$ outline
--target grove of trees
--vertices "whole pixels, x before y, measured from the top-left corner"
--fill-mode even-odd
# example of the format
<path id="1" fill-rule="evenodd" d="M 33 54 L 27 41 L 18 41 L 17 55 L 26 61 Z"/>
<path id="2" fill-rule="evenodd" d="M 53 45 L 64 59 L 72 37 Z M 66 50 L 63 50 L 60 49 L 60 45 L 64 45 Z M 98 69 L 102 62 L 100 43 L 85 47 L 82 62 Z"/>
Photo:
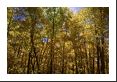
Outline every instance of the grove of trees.
<path id="1" fill-rule="evenodd" d="M 7 10 L 7 73 L 10 74 L 108 74 L 109 72 L 109 8 L 107 7 L 93 7 L 81 8 L 79 12 L 74 13 L 70 8 L 66 7 L 8 7 Z"/>

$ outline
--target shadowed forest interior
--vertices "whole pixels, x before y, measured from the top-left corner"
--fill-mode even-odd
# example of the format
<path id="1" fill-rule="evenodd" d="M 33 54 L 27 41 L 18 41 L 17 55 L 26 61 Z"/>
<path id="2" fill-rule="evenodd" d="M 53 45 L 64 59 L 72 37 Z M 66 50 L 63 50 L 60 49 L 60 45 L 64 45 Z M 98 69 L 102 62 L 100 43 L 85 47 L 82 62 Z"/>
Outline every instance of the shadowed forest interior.
<path id="1" fill-rule="evenodd" d="M 8 7 L 7 10 L 7 73 L 10 74 L 108 74 L 109 72 L 109 8 L 107 7 Z"/>

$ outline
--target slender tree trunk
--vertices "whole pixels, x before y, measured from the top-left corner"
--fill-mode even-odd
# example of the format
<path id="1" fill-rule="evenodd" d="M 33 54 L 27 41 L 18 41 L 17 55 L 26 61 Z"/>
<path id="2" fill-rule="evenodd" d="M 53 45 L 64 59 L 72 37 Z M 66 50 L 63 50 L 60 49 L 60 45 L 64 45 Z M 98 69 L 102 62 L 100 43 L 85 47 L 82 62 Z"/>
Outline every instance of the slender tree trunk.
<path id="1" fill-rule="evenodd" d="M 62 57 L 62 74 L 64 74 L 64 66 L 65 68 L 64 62 L 65 64 L 64 59 L 64 53 L 65 41 L 63 44 L 63 48 L 62 52 L 63 50 Z"/>
<path id="2" fill-rule="evenodd" d="M 73 45 L 73 47 L 75 54 L 75 64 L 76 68 L 75 71 L 77 75 L 78 73 L 78 69 L 77 56 L 78 56 L 77 49 L 78 51 L 77 45 L 75 41 L 72 41 Z"/>
<path id="3" fill-rule="evenodd" d="M 101 44 L 101 50 L 100 54 L 101 58 L 100 56 L 101 60 L 101 73 L 104 74 L 105 72 L 105 66 L 104 53 L 104 47 L 103 49 L 104 41 L 104 37 L 102 35 Z"/>
<path id="4" fill-rule="evenodd" d="M 101 73 L 104 74 L 105 72 L 105 66 L 104 53 L 104 35 L 102 29 L 101 32 L 101 45 L 100 43 L 101 47 L 100 53 L 101 65 Z M 100 9 L 101 16 L 101 20 L 103 23 L 104 19 L 103 21 L 104 17 L 104 13 L 103 9 Z M 104 26 L 102 22 L 101 24 L 101 27 L 104 28 L 103 26 Z"/>
<path id="5" fill-rule="evenodd" d="M 27 72 L 27 73 L 31 73 L 31 71 L 30 71 L 31 69 L 34 74 L 35 68 L 35 61 L 37 65 L 38 70 L 39 68 L 38 67 L 39 65 L 37 56 L 36 49 L 34 45 L 34 34 L 35 28 L 34 27 L 36 23 L 36 19 L 35 19 L 32 24 L 31 26 L 30 35 L 30 39 L 31 49 L 29 53 L 28 65 Z M 30 64 L 31 64 L 31 65 L 30 66 Z"/>
<path id="6" fill-rule="evenodd" d="M 53 8 L 53 13 L 54 11 L 53 18 L 53 24 L 52 29 L 51 42 L 51 48 L 50 53 L 51 51 L 50 56 L 50 68 L 49 73 L 51 73 L 52 74 L 54 69 L 53 66 L 54 54 L 54 34 L 55 22 L 55 8 Z"/>
<path id="7" fill-rule="evenodd" d="M 77 54 L 75 54 L 75 62 L 76 70 L 76 74 L 78 74 L 78 68 L 77 59 L 77 57 L 78 59 Z"/>
<path id="8" fill-rule="evenodd" d="M 89 68 L 88 59 L 87 48 L 85 40 L 84 42 L 84 46 L 86 58 L 86 66 L 87 70 L 86 70 L 88 74 L 89 72 Z"/>
<path id="9" fill-rule="evenodd" d="M 100 44 L 97 44 L 97 73 L 100 74 L 100 49 L 98 45 Z"/>

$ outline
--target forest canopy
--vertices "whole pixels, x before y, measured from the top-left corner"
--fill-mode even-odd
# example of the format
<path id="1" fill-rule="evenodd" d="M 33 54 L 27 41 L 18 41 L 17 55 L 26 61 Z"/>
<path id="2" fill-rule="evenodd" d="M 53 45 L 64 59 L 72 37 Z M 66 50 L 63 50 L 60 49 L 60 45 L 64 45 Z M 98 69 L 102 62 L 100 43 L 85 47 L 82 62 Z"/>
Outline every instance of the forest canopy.
<path id="1" fill-rule="evenodd" d="M 7 73 L 10 74 L 108 74 L 109 72 L 109 8 L 107 7 L 85 7 L 81 8 L 77 7 L 73 8 L 65 7 L 8 7 L 7 10 Z"/>

